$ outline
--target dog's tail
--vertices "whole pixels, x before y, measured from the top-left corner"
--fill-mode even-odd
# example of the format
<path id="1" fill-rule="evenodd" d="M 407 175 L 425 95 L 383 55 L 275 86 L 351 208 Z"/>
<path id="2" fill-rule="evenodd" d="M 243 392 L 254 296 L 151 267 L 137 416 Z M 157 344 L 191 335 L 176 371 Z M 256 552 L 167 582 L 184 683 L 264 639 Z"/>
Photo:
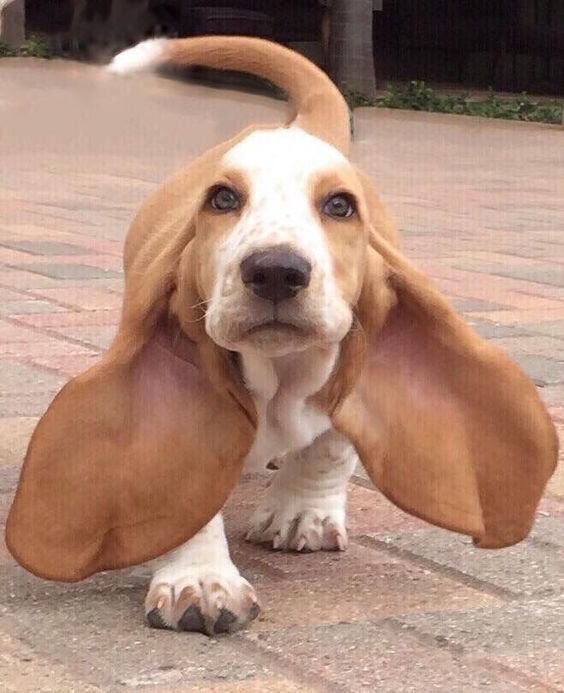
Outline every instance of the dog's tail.
<path id="1" fill-rule="evenodd" d="M 152 39 L 144 41 L 118 54 L 107 68 L 111 72 L 122 74 L 151 70 L 156 68 L 195 65 L 246 72 L 269 80 L 288 94 L 295 113 L 291 123 L 330 143 L 346 154 L 350 143 L 350 124 L 348 107 L 339 90 L 324 72 L 307 59 L 297 53 L 278 44 L 255 38 L 227 36 L 174 39 Z"/>

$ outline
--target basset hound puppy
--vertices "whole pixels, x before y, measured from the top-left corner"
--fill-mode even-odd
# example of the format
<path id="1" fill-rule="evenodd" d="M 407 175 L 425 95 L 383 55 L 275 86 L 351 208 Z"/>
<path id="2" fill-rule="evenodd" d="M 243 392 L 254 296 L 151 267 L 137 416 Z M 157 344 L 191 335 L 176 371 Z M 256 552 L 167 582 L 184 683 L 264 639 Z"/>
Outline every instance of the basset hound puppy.
<path id="1" fill-rule="evenodd" d="M 339 91 L 322 71 L 296 53 L 266 41 L 237 37 L 147 41 L 116 56 L 109 69 L 118 74 L 164 66 L 197 65 L 246 71 L 270 80 L 288 92 L 295 114 L 284 127 L 252 127 L 207 152 L 149 197 L 131 226 L 125 247 L 125 291 L 119 332 L 102 362 L 69 382 L 55 398 L 33 433 L 7 524 L 7 546 L 22 566 L 48 580 L 79 581 L 97 572 L 154 560 L 154 574 L 144 606 L 152 626 L 213 633 L 236 631 L 257 616 L 259 605 L 255 591 L 232 564 L 220 511 L 244 469 L 264 468 L 275 458 L 279 468 L 250 520 L 247 540 L 293 551 L 344 550 L 347 544 L 345 511 L 347 483 L 359 457 L 375 487 L 401 508 L 435 525 L 472 536 L 477 547 L 495 548 L 516 544 L 529 534 L 540 497 L 557 461 L 556 431 L 531 381 L 503 352 L 471 331 L 433 284 L 399 251 L 397 231 L 368 178 L 349 161 L 349 110 Z"/>

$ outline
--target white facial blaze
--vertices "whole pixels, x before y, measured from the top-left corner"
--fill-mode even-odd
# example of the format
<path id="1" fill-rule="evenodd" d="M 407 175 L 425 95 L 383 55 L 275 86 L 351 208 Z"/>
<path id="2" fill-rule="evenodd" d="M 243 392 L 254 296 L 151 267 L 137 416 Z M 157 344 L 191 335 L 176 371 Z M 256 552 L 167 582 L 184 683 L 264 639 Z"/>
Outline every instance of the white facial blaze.
<path id="1" fill-rule="evenodd" d="M 298 128 L 282 128 L 274 130 L 256 131 L 239 143 L 226 154 L 222 163 L 226 168 L 241 171 L 250 185 L 249 197 L 239 220 L 216 252 L 215 263 L 216 284 L 205 324 L 212 339 L 227 346 L 225 322 L 248 317 L 249 307 L 246 303 L 248 292 L 243 285 L 240 276 L 240 262 L 252 253 L 278 246 L 285 246 L 306 258 L 312 266 L 311 281 L 308 289 L 279 309 L 302 319 L 327 337 L 329 341 L 340 341 L 350 326 L 350 309 L 343 301 L 334 277 L 333 264 L 326 237 L 313 205 L 312 184 L 317 174 L 334 170 L 348 165 L 346 158 L 333 147 Z"/>

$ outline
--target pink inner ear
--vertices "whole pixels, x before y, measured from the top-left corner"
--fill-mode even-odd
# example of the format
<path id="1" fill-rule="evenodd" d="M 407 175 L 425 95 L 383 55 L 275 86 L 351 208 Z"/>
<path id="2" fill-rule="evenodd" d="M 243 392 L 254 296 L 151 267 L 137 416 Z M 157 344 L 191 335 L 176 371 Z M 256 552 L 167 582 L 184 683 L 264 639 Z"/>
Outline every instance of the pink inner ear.
<path id="1" fill-rule="evenodd" d="M 405 510 L 437 524 L 479 536 L 483 530 L 477 479 L 473 462 L 474 448 L 472 438 L 474 424 L 471 408 L 457 389 L 457 379 L 460 374 L 460 360 L 435 337 L 421 317 L 411 315 L 407 309 L 395 308 L 380 333 L 374 337 L 367 354 L 366 376 L 360 383 L 359 390 L 364 406 L 360 455 L 374 483 L 393 501 Z"/>
<path id="2" fill-rule="evenodd" d="M 200 387 L 199 356 L 196 344 L 183 333 L 171 334 L 161 331 L 145 347 L 134 367 L 135 381 L 133 407 L 143 423 L 145 435 L 150 435 L 151 430 L 156 432 L 173 417 L 182 418 L 182 401 L 186 396 L 195 395 Z"/>
<path id="3" fill-rule="evenodd" d="M 449 361 L 448 355 L 423 327 L 417 318 L 413 318 L 409 313 L 395 309 L 376 339 L 373 347 L 369 352 L 370 363 L 379 368 L 384 368 L 395 375 L 405 389 L 405 394 L 415 406 L 429 408 L 445 408 L 452 416 L 455 404 L 452 391 L 444 378 L 449 376 L 446 369 L 455 367 Z"/>

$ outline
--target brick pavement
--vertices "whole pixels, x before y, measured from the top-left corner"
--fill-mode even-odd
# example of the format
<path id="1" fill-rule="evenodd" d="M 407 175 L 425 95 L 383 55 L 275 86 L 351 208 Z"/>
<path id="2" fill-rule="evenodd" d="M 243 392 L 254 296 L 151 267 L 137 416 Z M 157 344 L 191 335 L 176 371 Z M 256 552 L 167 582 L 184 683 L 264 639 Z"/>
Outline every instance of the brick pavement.
<path id="1" fill-rule="evenodd" d="M 98 576 L 75 586 L 39 581 L 18 568 L 0 544 L 0 689 L 11 691 L 258 691 L 563 691 L 564 687 L 564 479 L 563 466 L 551 482 L 531 538 L 516 547 L 493 553 L 473 549 L 466 538 L 433 528 L 396 510 L 359 476 L 351 487 L 351 545 L 346 554 L 287 555 L 247 545 L 240 538 L 261 481 L 251 478 L 238 491 L 228 514 L 233 553 L 243 573 L 256 584 L 266 609 L 248 632 L 220 639 L 156 631 L 143 627 L 141 605 L 147 572 L 143 567 Z M 2 187 L 0 191 L 0 487 L 2 520 L 15 485 L 19 465 L 34 423 L 64 380 L 95 362 L 111 338 L 119 316 L 122 242 L 128 223 L 141 201 L 158 182 L 205 148 L 247 123 L 277 121 L 283 105 L 255 96 L 211 90 L 148 77 L 118 83 L 105 80 L 94 68 L 62 62 L 2 61 L 0 92 Z M 413 113 L 358 110 L 354 158 L 368 170 L 396 215 L 404 234 L 405 251 L 434 278 L 480 333 L 504 347 L 533 376 L 559 427 L 564 428 L 564 131 L 554 128 Z"/>

